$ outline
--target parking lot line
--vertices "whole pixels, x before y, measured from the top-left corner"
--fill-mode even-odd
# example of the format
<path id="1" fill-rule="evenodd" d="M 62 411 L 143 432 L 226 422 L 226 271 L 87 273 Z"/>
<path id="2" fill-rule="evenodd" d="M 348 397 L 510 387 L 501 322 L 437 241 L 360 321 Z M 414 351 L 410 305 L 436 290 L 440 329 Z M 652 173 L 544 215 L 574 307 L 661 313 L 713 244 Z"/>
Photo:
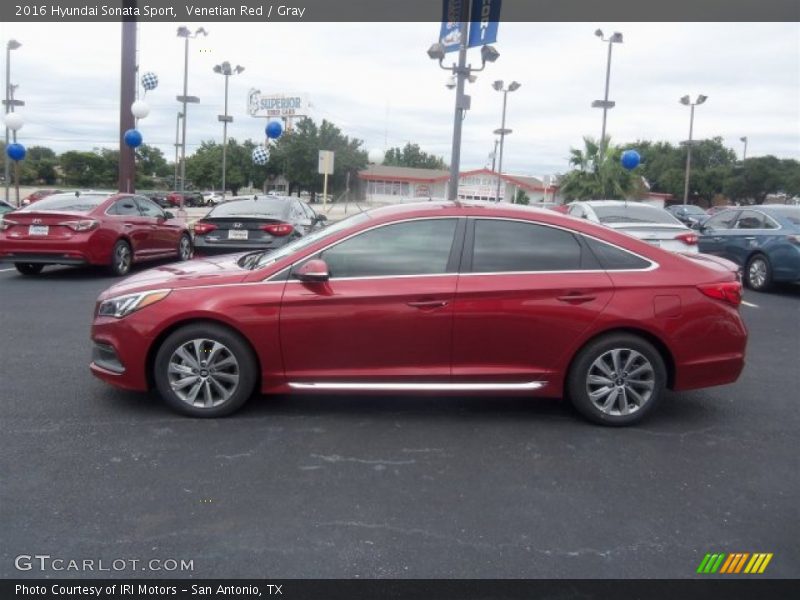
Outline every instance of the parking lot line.
<path id="1" fill-rule="evenodd" d="M 749 307 L 758 308 L 758 305 L 747 302 L 743 300 L 742 299 L 741 304 Z"/>

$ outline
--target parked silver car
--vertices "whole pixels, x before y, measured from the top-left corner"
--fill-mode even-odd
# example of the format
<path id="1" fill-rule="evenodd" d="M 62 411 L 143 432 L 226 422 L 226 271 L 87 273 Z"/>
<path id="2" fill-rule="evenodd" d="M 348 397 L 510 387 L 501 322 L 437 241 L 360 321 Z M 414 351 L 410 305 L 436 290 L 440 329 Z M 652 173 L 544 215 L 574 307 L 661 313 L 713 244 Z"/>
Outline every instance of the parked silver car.
<path id="1" fill-rule="evenodd" d="M 698 237 L 696 233 L 677 219 L 664 209 L 634 201 L 600 200 L 571 202 L 568 206 L 568 214 L 602 224 L 614 229 L 641 239 L 651 244 L 673 252 L 698 253 Z"/>

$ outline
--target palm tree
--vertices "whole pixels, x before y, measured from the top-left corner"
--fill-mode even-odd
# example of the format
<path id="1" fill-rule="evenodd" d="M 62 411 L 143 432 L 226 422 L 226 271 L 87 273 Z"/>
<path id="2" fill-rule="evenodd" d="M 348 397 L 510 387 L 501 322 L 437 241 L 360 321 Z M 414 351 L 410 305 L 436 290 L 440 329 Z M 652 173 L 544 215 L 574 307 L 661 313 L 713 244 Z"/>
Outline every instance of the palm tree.
<path id="1" fill-rule="evenodd" d="M 622 167 L 620 161 L 622 149 L 610 144 L 610 139 L 607 135 L 605 142 L 606 150 L 601 160 L 599 142 L 588 136 L 584 138 L 584 149 L 571 148 L 569 162 L 573 169 L 562 177 L 560 181 L 561 191 L 567 200 L 612 199 L 624 199 L 636 193 L 637 189 L 637 177 Z"/>

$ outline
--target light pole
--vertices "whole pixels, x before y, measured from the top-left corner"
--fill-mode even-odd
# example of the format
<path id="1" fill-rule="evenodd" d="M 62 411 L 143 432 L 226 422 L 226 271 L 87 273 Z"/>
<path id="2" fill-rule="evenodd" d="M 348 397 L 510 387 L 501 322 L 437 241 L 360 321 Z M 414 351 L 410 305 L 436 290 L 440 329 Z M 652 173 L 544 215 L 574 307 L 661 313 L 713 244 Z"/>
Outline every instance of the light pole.
<path id="1" fill-rule="evenodd" d="M 623 37 L 622 33 L 618 32 L 613 33 L 609 38 L 605 38 L 601 29 L 596 29 L 595 35 L 608 44 L 604 100 L 596 100 L 592 102 L 592 108 L 603 108 L 603 114 L 600 145 L 600 161 L 602 161 L 605 152 L 606 136 L 607 111 L 615 106 L 615 102 L 608 99 L 609 94 L 610 74 L 612 51 L 613 44 L 623 42 Z"/>
<path id="2" fill-rule="evenodd" d="M 450 174 L 448 189 L 448 200 L 456 202 L 458 186 L 460 165 L 460 153 L 462 124 L 466 110 L 470 109 L 471 96 L 464 94 L 465 79 L 469 79 L 472 83 L 475 79 L 472 73 L 482 71 L 485 67 L 487 62 L 495 62 L 499 56 L 499 52 L 493 47 L 488 45 L 481 46 L 481 53 L 482 67 L 474 68 L 466 64 L 468 21 L 469 2 L 461 2 L 462 12 L 460 16 L 460 37 L 458 63 L 453 63 L 451 67 L 445 67 L 443 63 L 446 53 L 445 47 L 440 43 L 433 44 L 427 52 L 429 57 L 434 60 L 438 60 L 440 68 L 451 71 L 456 80 L 456 93 Z"/>
<path id="3" fill-rule="evenodd" d="M 744 145 L 743 152 L 743 157 L 742 159 L 743 163 L 746 159 L 747 149 L 748 140 L 747 136 L 745 136 L 740 138 L 740 141 L 742 141 Z"/>
<path id="4" fill-rule="evenodd" d="M 219 65 L 215 65 L 213 69 L 215 73 L 224 75 L 225 81 L 224 115 L 218 115 L 218 120 L 223 122 L 223 143 L 222 166 L 222 198 L 224 202 L 226 194 L 226 161 L 227 139 L 227 126 L 229 122 L 233 122 L 233 117 L 228 115 L 228 100 L 229 78 L 232 75 L 239 74 L 244 71 L 244 67 L 238 65 L 234 68 L 226 61 Z"/>
<path id="5" fill-rule="evenodd" d="M 174 190 L 177 191 L 178 189 L 179 171 L 179 148 L 181 147 L 180 138 L 180 125 L 183 114 L 180 110 L 177 114 L 176 122 L 176 126 L 175 151 L 175 155 Z"/>
<path id="6" fill-rule="evenodd" d="M 185 187 L 185 172 L 186 162 L 185 158 L 186 150 L 187 103 L 199 103 L 199 98 L 194 96 L 188 96 L 188 67 L 189 39 L 195 38 L 200 35 L 207 36 L 208 32 L 204 28 L 200 27 L 193 34 L 186 26 L 180 26 L 177 31 L 177 37 L 184 38 L 185 46 L 184 68 L 183 89 L 183 95 L 175 98 L 182 103 L 182 116 L 181 157 L 181 167 L 180 186 L 179 191 L 183 192 Z"/>
<path id="7" fill-rule="evenodd" d="M 11 98 L 10 69 L 11 51 L 19 48 L 22 44 L 16 40 L 12 39 L 7 42 L 6 49 L 6 74 L 5 97 L 4 105 L 6 114 L 13 111 L 13 104 Z M 9 188 L 10 168 L 8 155 L 4 154 L 4 167 L 5 199 L 7 203 L 9 200 Z M 9 128 L 5 127 L 5 146 L 7 149 L 9 142 Z"/>
<path id="8" fill-rule="evenodd" d="M 690 117 L 689 138 L 687 144 L 687 156 L 685 174 L 685 180 L 683 204 L 688 204 L 689 184 L 690 180 L 691 160 L 691 156 L 693 140 L 693 128 L 694 112 L 695 106 L 702 104 L 707 100 L 707 96 L 700 94 L 697 98 L 695 102 L 691 102 L 689 94 L 680 98 L 680 103 L 687 106 L 690 106 Z"/>
<path id="9" fill-rule="evenodd" d="M 504 143 L 504 136 L 513 132 L 505 127 L 506 119 L 507 93 L 516 91 L 522 85 L 514 80 L 509 84 L 508 88 L 503 88 L 504 84 L 502 80 L 498 80 L 493 83 L 493 88 L 497 91 L 503 91 L 503 105 L 501 127 L 493 132 L 500 135 L 500 146 L 498 165 L 497 178 L 496 201 L 500 203 L 500 193 Z"/>

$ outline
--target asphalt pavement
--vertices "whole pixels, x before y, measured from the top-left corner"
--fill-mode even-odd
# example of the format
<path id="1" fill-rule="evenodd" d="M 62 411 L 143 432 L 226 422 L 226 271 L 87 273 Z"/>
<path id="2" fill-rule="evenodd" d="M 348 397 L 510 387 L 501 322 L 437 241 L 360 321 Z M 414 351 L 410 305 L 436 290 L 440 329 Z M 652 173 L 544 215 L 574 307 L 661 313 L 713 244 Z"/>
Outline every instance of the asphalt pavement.
<path id="1" fill-rule="evenodd" d="M 708 552 L 774 552 L 765 577 L 796 577 L 800 572 L 800 462 L 798 452 L 800 369 L 800 287 L 788 287 L 775 294 L 746 293 L 742 312 L 751 333 L 746 371 L 735 385 L 669 395 L 655 415 L 640 426 L 617 430 L 590 425 L 562 401 L 488 398 L 302 396 L 256 397 L 231 419 L 195 420 L 173 414 L 153 396 L 116 390 L 89 375 L 89 329 L 95 297 L 114 280 L 95 270 L 48 268 L 40 277 L 26 278 L 0 264 L 0 577 L 180 577 L 383 578 L 691 577 Z M 71 561 L 192 560 L 192 571 L 147 571 L 140 566 L 102 573 L 14 568 L 16 556 L 40 554 Z"/>

